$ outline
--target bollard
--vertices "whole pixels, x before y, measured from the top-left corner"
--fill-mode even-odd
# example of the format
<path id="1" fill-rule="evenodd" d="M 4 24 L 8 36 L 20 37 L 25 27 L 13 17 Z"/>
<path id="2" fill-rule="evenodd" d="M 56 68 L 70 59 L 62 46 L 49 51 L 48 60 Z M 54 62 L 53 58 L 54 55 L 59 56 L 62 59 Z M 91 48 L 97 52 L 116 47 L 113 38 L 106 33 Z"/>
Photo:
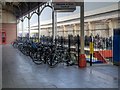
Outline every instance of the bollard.
<path id="1" fill-rule="evenodd" d="M 90 46 L 90 66 L 92 66 L 92 59 L 94 51 L 94 48 L 93 39 L 91 35 Z"/>
<path id="2" fill-rule="evenodd" d="M 87 66 L 85 54 L 81 54 L 79 57 L 79 67 L 81 68 L 85 68 Z"/>

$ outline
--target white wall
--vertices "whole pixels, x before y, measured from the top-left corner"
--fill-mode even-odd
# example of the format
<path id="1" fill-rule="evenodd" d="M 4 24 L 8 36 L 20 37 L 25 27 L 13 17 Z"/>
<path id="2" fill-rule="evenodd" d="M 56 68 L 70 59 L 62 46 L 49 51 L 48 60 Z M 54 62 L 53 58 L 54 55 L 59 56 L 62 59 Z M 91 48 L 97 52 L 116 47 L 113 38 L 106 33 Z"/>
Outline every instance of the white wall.
<path id="1" fill-rule="evenodd" d="M 4 10 L 2 10 L 2 23 L 16 23 L 16 17 L 11 13 Z"/>

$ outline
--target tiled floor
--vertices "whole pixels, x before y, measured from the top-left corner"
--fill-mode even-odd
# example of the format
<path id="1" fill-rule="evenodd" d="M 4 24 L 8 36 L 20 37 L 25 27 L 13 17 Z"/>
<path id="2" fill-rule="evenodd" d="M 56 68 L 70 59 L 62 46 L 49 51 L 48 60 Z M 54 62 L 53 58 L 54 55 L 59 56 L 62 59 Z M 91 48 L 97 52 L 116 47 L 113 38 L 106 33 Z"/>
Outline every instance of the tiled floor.
<path id="1" fill-rule="evenodd" d="M 118 86 L 118 67 L 110 65 L 102 65 L 89 67 L 82 69 L 79 68 L 75 66 L 68 67 L 66 66 L 60 65 L 55 68 L 50 68 L 46 65 L 35 65 L 30 58 L 25 56 L 20 52 L 16 49 L 9 45 L 5 45 L 7 46 L 3 46 L 2 71 L 2 87 L 5 88 L 117 88 Z"/>

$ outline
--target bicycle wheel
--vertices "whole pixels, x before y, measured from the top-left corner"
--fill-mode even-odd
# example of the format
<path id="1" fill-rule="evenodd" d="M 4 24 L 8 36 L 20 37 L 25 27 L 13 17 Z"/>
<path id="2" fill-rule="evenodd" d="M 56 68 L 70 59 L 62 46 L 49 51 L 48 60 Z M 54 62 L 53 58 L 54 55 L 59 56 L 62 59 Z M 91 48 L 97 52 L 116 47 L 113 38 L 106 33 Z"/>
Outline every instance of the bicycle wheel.
<path id="1" fill-rule="evenodd" d="M 41 56 L 40 52 L 36 52 L 35 54 L 34 52 L 32 59 L 34 63 L 38 65 L 42 64 Z"/>
<path id="2" fill-rule="evenodd" d="M 62 61 L 64 64 L 65 62 L 67 66 L 69 66 L 70 58 L 70 56 L 68 52 L 64 51 L 64 53 L 62 53 L 61 58 L 62 56 Z"/>
<path id="3" fill-rule="evenodd" d="M 44 64 L 46 64 L 47 58 L 45 52 L 41 54 L 41 60 L 42 60 Z"/>
<path id="4" fill-rule="evenodd" d="M 17 42 L 13 42 L 12 45 L 14 48 L 17 48 Z"/>
<path id="5" fill-rule="evenodd" d="M 48 55 L 47 58 L 47 64 L 48 64 L 50 68 L 54 68 L 59 62 L 59 60 L 57 59 L 59 59 L 56 54 L 52 54 L 54 55 Z"/>
<path id="6" fill-rule="evenodd" d="M 24 49 L 24 55 L 29 56 L 29 48 L 26 46 Z"/>
<path id="7" fill-rule="evenodd" d="M 78 64 L 77 57 L 75 53 L 70 53 L 70 60 L 69 64 L 72 65 L 77 65 Z"/>
<path id="8" fill-rule="evenodd" d="M 18 45 L 18 50 L 22 52 L 23 49 L 23 45 Z"/>

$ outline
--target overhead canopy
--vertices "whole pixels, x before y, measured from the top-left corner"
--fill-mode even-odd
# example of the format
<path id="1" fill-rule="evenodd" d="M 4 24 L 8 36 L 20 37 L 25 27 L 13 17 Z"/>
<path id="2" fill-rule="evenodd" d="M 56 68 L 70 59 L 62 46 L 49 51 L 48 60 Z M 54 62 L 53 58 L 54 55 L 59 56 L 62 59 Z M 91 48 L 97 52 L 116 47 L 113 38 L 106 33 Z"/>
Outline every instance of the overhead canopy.
<path id="1" fill-rule="evenodd" d="M 39 6 L 37 5 L 41 6 L 47 2 L 4 2 L 2 5 L 2 9 L 5 10 L 12 12 L 16 17 L 17 19 L 21 17 L 34 10 Z M 82 4 L 79 2 L 74 3 L 77 5 L 75 6 L 79 6 Z"/>
<path id="2" fill-rule="evenodd" d="M 24 15 L 25 15 L 30 12 L 34 10 L 38 7 L 38 4 L 40 6 L 46 3 L 47 2 L 7 2 L 2 5 L 2 9 L 5 10 L 12 12 L 16 17 L 17 18 L 19 18 L 23 16 Z"/>

